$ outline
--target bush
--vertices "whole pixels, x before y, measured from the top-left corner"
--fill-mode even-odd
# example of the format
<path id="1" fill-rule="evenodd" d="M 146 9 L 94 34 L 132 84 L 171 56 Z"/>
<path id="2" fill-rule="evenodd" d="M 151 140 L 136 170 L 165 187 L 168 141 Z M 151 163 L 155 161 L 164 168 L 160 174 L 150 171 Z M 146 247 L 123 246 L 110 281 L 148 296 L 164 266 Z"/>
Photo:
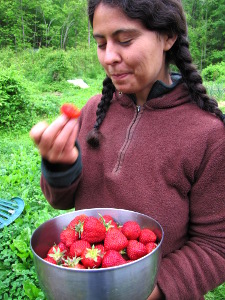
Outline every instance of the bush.
<path id="1" fill-rule="evenodd" d="M 43 62 L 43 69 L 46 70 L 46 82 L 50 83 L 56 81 L 61 81 L 68 77 L 71 72 L 72 74 L 72 70 L 70 62 L 67 61 L 67 55 L 65 51 L 61 50 L 51 50 L 51 52 L 48 52 Z"/>
<path id="2" fill-rule="evenodd" d="M 21 80 L 13 72 L 7 71 L 2 71 L 0 74 L 0 105 L 1 113 L 0 124 L 0 128 L 8 128 L 17 127 L 19 124 L 26 123 L 28 113 L 29 103 L 26 99 L 26 92 Z"/>
<path id="3" fill-rule="evenodd" d="M 202 75 L 204 80 L 209 81 L 224 82 L 225 82 L 225 62 L 223 62 L 213 65 L 212 64 L 207 67 L 204 70 L 203 68 Z"/>

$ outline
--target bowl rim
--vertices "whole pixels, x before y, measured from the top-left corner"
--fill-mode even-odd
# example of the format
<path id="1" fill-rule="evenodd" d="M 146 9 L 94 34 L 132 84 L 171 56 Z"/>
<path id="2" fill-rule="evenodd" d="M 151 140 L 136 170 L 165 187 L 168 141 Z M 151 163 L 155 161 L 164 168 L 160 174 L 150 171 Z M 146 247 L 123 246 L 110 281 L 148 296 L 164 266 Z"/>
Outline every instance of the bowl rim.
<path id="1" fill-rule="evenodd" d="M 34 256 L 38 259 L 39 259 L 44 263 L 56 268 L 62 269 L 71 272 L 86 272 L 90 273 L 103 272 L 110 270 L 114 270 L 120 268 L 124 268 L 137 263 L 143 260 L 148 259 L 148 257 L 152 255 L 161 248 L 163 240 L 164 240 L 164 232 L 163 228 L 160 223 L 153 218 L 149 216 L 139 212 L 130 210 L 114 208 L 93 208 L 91 209 L 87 209 L 75 210 L 71 212 L 64 213 L 54 217 L 46 221 L 36 228 L 33 232 L 30 239 L 30 247 Z M 59 265 L 55 265 L 47 261 L 46 261 L 37 254 L 34 250 L 32 244 L 32 240 L 35 234 L 41 227 L 55 219 L 59 218 L 66 215 L 74 214 L 74 212 L 94 211 L 98 211 L 96 210 L 107 210 L 122 211 L 134 213 L 140 215 L 147 217 L 151 219 L 158 225 L 161 230 L 162 236 L 161 234 L 161 239 L 159 243 L 156 248 L 146 255 L 136 260 L 117 266 L 109 267 L 105 268 L 87 269 L 83 269 L 67 268 Z"/>

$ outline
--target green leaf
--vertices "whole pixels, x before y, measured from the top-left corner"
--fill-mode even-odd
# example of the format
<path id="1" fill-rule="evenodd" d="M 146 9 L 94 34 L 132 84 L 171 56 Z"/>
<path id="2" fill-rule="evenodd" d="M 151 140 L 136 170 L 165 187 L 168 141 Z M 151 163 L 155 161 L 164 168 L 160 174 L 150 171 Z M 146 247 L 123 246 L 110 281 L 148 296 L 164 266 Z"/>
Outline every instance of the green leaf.
<path id="1" fill-rule="evenodd" d="M 26 280 L 25 282 L 24 280 L 23 286 L 25 294 L 29 297 L 28 298 L 32 300 L 42 296 L 43 295 L 42 291 L 35 286 L 31 280 Z"/>
<path id="2" fill-rule="evenodd" d="M 19 252 L 23 253 L 27 252 L 28 248 L 26 243 L 25 242 L 21 240 L 15 240 L 17 239 L 13 240 L 13 244 Z"/>

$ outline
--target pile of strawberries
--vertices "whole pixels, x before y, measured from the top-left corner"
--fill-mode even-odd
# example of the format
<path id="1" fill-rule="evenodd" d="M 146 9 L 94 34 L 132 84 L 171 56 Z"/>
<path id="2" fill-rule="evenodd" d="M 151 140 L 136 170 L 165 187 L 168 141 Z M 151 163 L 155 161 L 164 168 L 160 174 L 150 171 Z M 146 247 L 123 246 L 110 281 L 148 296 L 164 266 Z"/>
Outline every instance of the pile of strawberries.
<path id="1" fill-rule="evenodd" d="M 82 214 L 75 217 L 64 230 L 60 233 L 60 240 L 59 244 L 53 245 L 49 250 L 45 259 L 47 261 L 53 264 L 70 268 L 81 269 L 106 268 L 121 265 L 138 259 L 146 255 L 157 247 L 157 236 L 153 231 L 147 228 L 141 229 L 138 223 L 134 221 L 128 221 L 121 225 L 117 224 L 110 215 L 103 215 L 98 218 Z"/>

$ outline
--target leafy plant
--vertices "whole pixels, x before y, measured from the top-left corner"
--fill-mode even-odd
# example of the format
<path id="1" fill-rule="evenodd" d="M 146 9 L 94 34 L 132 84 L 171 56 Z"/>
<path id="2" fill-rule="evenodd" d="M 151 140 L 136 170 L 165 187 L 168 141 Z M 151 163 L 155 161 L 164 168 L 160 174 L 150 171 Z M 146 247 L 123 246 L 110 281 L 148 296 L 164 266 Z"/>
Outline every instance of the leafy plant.
<path id="1" fill-rule="evenodd" d="M 211 64 L 202 71 L 202 75 L 204 79 L 204 80 L 208 81 L 212 81 L 220 83 L 225 82 L 225 62 L 220 62 L 222 63 L 215 64 L 213 65 Z"/>
<path id="2" fill-rule="evenodd" d="M 18 123 L 21 124 L 21 122 L 26 122 L 26 118 L 23 117 L 28 114 L 29 103 L 26 98 L 26 94 L 24 86 L 22 84 L 20 79 L 12 72 L 8 74 L 4 71 L 0 73 L 0 104 L 1 114 L 0 123 L 0 127 L 13 127 L 11 126 L 17 127 Z"/>

